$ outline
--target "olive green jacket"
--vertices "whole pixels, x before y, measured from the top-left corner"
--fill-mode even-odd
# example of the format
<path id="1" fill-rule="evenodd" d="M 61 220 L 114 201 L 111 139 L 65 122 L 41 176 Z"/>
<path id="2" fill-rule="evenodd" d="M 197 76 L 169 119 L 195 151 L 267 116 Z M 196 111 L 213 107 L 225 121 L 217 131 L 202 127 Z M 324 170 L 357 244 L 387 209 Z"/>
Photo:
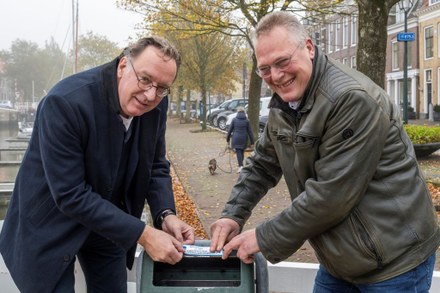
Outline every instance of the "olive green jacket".
<path id="1" fill-rule="evenodd" d="M 276 95 L 272 98 L 267 126 L 232 191 L 221 217 L 234 219 L 243 227 L 253 208 L 271 187 L 275 186 L 284 175 L 293 203 L 275 217 L 257 226 L 256 235 L 261 252 L 272 264 L 283 260 L 298 250 L 307 239 L 314 248 L 320 262 L 332 275 L 354 283 L 371 283 L 385 280 L 414 268 L 436 251 L 440 242 L 440 233 L 431 197 L 417 163 L 413 147 L 402 125 L 399 108 L 392 103 L 386 93 L 365 76 L 328 58 L 317 49 L 317 54 L 314 61 L 313 75 L 297 112 L 293 110 Z"/>

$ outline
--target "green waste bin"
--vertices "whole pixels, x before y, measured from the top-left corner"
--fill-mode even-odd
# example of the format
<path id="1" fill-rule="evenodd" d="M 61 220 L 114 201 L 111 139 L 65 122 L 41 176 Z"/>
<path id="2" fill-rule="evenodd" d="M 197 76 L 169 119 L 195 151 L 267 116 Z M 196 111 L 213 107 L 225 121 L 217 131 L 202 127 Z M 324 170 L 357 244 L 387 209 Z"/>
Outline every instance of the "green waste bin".
<path id="1" fill-rule="evenodd" d="M 268 292 L 267 271 L 267 263 L 260 253 L 254 264 L 246 264 L 241 262 L 239 258 L 232 256 L 225 260 L 220 257 L 192 256 L 185 256 L 179 263 L 172 265 L 153 261 L 144 251 L 143 256 L 140 260 L 138 275 L 137 286 L 138 292 L 145 293 L 180 293 L 203 292 L 228 293 L 264 293 Z M 201 240 L 194 244 L 201 246 L 209 246 L 211 241 Z"/>

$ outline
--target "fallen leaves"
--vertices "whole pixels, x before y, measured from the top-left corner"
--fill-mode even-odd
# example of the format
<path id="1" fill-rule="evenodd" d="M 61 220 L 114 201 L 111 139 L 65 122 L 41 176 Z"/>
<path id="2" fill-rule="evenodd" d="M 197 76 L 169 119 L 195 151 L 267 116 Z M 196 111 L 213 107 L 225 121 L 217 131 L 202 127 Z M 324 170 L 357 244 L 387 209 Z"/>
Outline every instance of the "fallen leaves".
<path id="1" fill-rule="evenodd" d="M 177 176 L 174 172 L 171 172 L 173 180 L 173 188 L 176 206 L 177 213 L 179 218 L 194 228 L 195 230 L 196 239 L 208 239 L 208 236 L 199 218 L 196 206 L 184 189 Z"/>

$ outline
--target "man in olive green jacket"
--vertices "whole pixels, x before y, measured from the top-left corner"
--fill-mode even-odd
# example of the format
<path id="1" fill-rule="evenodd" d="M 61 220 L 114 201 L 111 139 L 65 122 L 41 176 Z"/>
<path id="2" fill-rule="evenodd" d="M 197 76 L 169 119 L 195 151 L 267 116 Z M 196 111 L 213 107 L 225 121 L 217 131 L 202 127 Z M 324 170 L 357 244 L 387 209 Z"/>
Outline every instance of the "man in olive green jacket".
<path id="1" fill-rule="evenodd" d="M 403 127 L 398 107 L 392 103 L 384 91 L 364 75 L 328 58 L 314 45 L 302 26 L 291 13 L 275 12 L 264 17 L 256 27 L 254 42 L 259 74 L 275 93 L 270 104 L 270 112 L 266 128 L 234 187 L 220 219 L 211 226 L 211 251 L 224 249 L 224 259 L 235 249 L 239 258 L 248 263 L 253 261 L 253 255 L 260 250 L 272 264 L 284 260 L 301 247 L 307 239 L 311 243 L 321 264 L 315 283 L 314 292 L 371 292 L 371 285 L 380 292 L 428 292 L 435 259 L 435 252 L 440 242 L 440 233 L 431 198 L 417 163 L 413 147 Z M 273 218 L 252 229 L 239 234 L 255 206 L 268 190 L 278 183 L 282 175 L 285 179 L 292 201 L 291 205 Z"/>

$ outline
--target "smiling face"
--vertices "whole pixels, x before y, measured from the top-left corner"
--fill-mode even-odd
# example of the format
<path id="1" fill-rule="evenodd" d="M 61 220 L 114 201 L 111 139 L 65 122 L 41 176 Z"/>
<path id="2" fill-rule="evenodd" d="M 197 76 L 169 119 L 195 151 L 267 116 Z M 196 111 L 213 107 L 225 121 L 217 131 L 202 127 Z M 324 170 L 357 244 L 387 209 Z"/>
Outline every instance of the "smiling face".
<path id="1" fill-rule="evenodd" d="M 119 100 L 123 116 L 128 117 L 139 116 L 154 109 L 158 105 L 162 99 L 156 95 L 156 87 L 169 88 L 175 79 L 177 72 L 177 67 L 176 62 L 173 58 L 164 57 L 160 50 L 153 46 L 147 46 L 141 54 L 135 58 L 122 57 L 118 65 L 117 72 Z M 151 80 L 153 87 L 148 90 L 142 90 L 138 85 L 138 77 L 145 80 Z"/>
<path id="2" fill-rule="evenodd" d="M 313 43 L 308 37 L 304 44 L 299 44 L 292 35 L 285 27 L 277 26 L 270 31 L 259 36 L 255 45 L 255 52 L 258 68 L 264 68 L 266 65 L 271 67 L 269 76 L 263 78 L 270 88 L 280 96 L 284 102 L 291 102 L 301 100 L 307 87 L 312 75 L 314 54 L 315 54 Z M 282 69 L 276 68 L 278 64 L 291 56 L 290 63 Z"/>

